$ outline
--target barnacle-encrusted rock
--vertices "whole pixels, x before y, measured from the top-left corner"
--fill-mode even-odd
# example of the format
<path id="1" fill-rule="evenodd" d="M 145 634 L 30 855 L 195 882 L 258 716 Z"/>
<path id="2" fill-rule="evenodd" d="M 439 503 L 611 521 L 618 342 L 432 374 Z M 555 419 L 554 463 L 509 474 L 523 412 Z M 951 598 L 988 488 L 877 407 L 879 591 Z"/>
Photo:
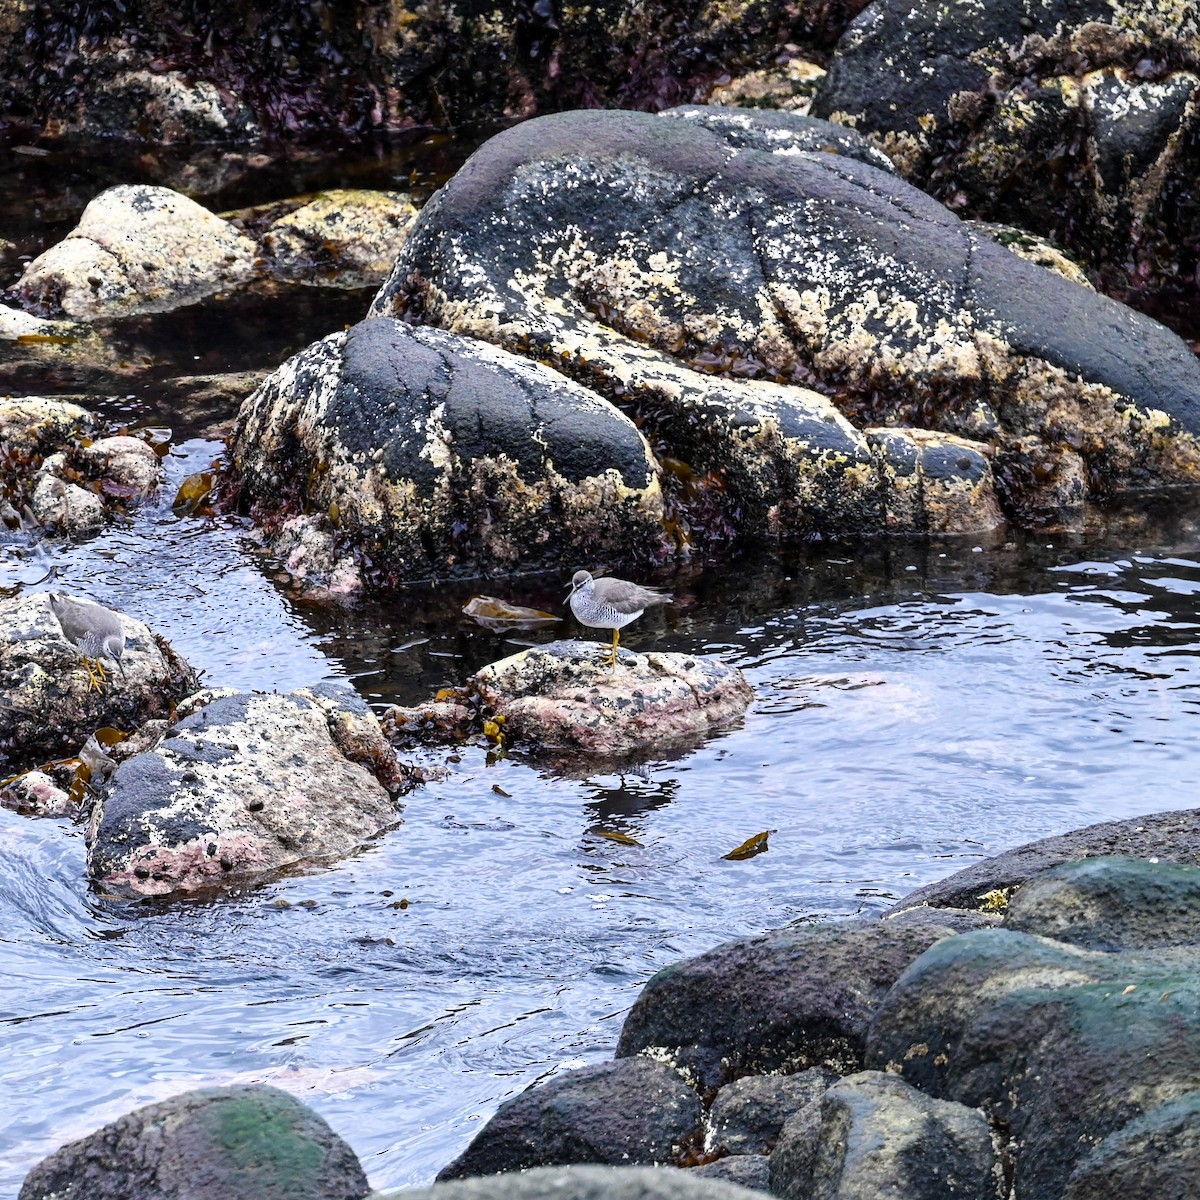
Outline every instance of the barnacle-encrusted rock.
<path id="1" fill-rule="evenodd" d="M 112 187 L 88 203 L 76 228 L 63 240 L 32 260 L 13 290 L 25 302 L 47 315 L 68 315 L 81 320 L 167 311 L 244 282 L 253 272 L 256 245 L 228 223 L 186 197 L 165 188 L 138 184 Z"/>
<path id="2" fill-rule="evenodd" d="M 632 546 L 649 555 L 661 541 L 662 499 L 649 448 L 632 422 L 603 400 L 545 367 L 483 343 L 385 318 L 372 319 L 316 343 L 284 364 L 244 403 L 232 444 L 235 471 L 257 517 L 282 519 L 300 510 L 331 527 L 329 575 L 336 571 L 338 557 L 353 554 L 383 581 L 534 567 L 566 556 L 618 554 Z"/>
<path id="3" fill-rule="evenodd" d="M 78 752 L 93 731 L 104 726 L 130 731 L 149 719 L 167 716 L 172 702 L 195 689 L 196 676 L 187 663 L 140 621 L 118 613 L 126 639 L 119 669 L 108 661 L 108 681 L 101 692 L 93 688 L 80 648 L 68 640 L 50 607 L 46 592 L 37 592 L 0 600 L 0 771 L 7 775 L 11 769 Z"/>
<path id="4" fill-rule="evenodd" d="M 577 751 L 616 756 L 647 748 L 686 744 L 739 719 L 752 697 L 752 689 L 740 671 L 713 658 L 672 653 L 620 654 L 616 670 L 604 666 L 605 648 L 594 643 L 559 641 L 518 653 L 484 667 L 471 678 L 470 686 L 486 707 L 504 719 L 504 732 L 532 749 Z"/>
<path id="5" fill-rule="evenodd" d="M 986 443 L 964 453 L 968 483 L 991 472 L 985 452 L 997 455 L 996 485 L 1007 516 L 1042 523 L 1059 453 L 1075 454 L 1083 500 L 1128 490 L 1200 483 L 1200 366 L 1183 341 L 1159 324 L 1010 253 L 901 180 L 845 153 L 813 152 L 779 134 L 788 115 L 774 113 L 752 137 L 753 112 L 718 118 L 581 111 L 540 119 L 493 137 L 424 208 L 372 310 L 378 314 L 402 314 L 548 361 L 634 414 L 659 456 L 679 464 L 673 491 L 686 518 L 721 532 L 877 530 L 894 526 L 915 492 L 888 506 L 887 483 L 911 474 L 912 436 L 872 438 L 894 470 L 882 470 L 853 421 L 874 427 L 905 426 Z M 989 517 L 990 477 L 972 506 Z M 797 384 L 817 384 L 836 400 L 820 402 Z M 926 512 L 916 527 L 937 528 Z"/>
<path id="6" fill-rule="evenodd" d="M 410 198 L 400 193 L 334 188 L 274 221 L 260 238 L 268 272 L 306 284 L 357 288 L 383 282 L 418 211 Z"/>
<path id="7" fill-rule="evenodd" d="M 351 693 L 314 689 L 292 694 L 221 695 L 174 725 L 157 747 L 122 761 L 93 811 L 88 836 L 88 872 L 104 891 L 128 896 L 184 894 L 260 880 L 292 864 L 333 860 L 349 853 L 400 818 L 392 795 L 404 776 L 367 706 Z"/>
<path id="8" fill-rule="evenodd" d="M 1163 288 L 1194 295 L 1200 225 L 1195 188 L 1200 159 L 1200 18 L 1195 5 L 1164 0 L 1001 0 L 982 6 L 969 0 L 916 5 L 895 0 L 874 0 L 846 30 L 813 103 L 813 112 L 856 127 L 886 149 L 908 177 L 961 210 L 1052 235 L 1093 264 L 1110 283 L 1133 292 Z"/>

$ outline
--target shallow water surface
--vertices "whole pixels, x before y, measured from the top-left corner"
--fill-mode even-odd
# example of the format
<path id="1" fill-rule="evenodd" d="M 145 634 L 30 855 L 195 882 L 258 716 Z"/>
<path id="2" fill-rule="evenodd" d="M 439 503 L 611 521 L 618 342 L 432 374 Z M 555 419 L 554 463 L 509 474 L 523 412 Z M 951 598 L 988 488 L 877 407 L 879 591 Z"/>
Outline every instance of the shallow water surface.
<path id="1" fill-rule="evenodd" d="M 489 766 L 483 748 L 418 754 L 452 772 L 406 797 L 401 824 L 351 860 L 214 902 L 143 906 L 105 901 L 86 888 L 81 828 L 0 812 L 0 1008 L 5 1026 L 0 1081 L 7 1098 L 0 1137 L 0 1190 L 7 1195 L 40 1156 L 138 1105 L 197 1085 L 262 1079 L 296 1091 L 351 1141 L 376 1187 L 427 1182 L 503 1099 L 557 1070 L 610 1057 L 624 1013 L 654 969 L 727 939 L 794 920 L 879 912 L 912 888 L 1011 845 L 1099 820 L 1192 805 L 1200 745 L 1196 603 L 1200 561 L 1178 538 L 1173 546 L 1122 551 L 1101 544 L 997 546 L 904 544 L 724 566 L 671 578 L 679 603 L 627 630 L 628 644 L 719 655 L 746 671 L 758 695 L 743 724 L 689 754 L 619 770 L 544 770 L 514 757 Z M 148 620 L 216 684 L 284 690 L 324 678 L 349 680 L 376 705 L 414 699 L 539 635 L 506 640 L 457 615 L 469 591 L 411 591 L 386 604 L 334 612 L 291 603 L 232 523 L 178 520 L 165 502 L 86 546 L 52 551 L 61 581 Z M 545 579 L 490 590 L 541 606 L 562 603 L 563 580 Z M 177 445 L 168 464 L 178 480 L 219 449 L 199 440 Z M 740 862 L 721 857 L 761 830 L 771 830 L 768 852 Z M 35 562 L 8 556 L 2 583 L 35 574 Z"/>

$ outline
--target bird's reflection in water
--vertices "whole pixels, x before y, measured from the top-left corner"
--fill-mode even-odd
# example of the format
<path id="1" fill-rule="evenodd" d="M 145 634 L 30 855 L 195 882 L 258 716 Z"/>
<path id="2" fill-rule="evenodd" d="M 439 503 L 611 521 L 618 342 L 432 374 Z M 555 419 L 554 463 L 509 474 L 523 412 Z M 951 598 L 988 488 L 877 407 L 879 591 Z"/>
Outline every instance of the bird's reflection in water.
<path id="1" fill-rule="evenodd" d="M 592 851 L 599 849 L 605 842 L 632 845 L 641 844 L 642 819 L 648 814 L 671 805 L 679 793 L 680 783 L 677 778 L 655 776 L 650 764 L 633 766 L 616 774 L 600 776 L 588 780 L 584 789 L 588 797 L 583 807 L 586 824 L 584 830 L 584 847 Z"/>

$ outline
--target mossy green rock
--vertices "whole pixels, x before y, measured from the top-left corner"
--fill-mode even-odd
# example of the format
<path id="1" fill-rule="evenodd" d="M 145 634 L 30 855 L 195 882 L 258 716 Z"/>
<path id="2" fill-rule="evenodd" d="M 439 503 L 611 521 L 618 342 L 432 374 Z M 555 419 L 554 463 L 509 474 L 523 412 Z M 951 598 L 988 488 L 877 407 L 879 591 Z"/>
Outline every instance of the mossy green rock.
<path id="1" fill-rule="evenodd" d="M 1073 1169 L 1090 1149 L 1152 1107 L 1200 1088 L 1200 956 L 1190 949 L 1144 953 L 1101 954 L 1009 930 L 985 930 L 943 940 L 930 948 L 903 974 L 879 1008 L 868 1035 L 867 1066 L 895 1072 L 926 1094 L 981 1108 L 1009 1138 L 1013 1156 L 1013 1197 L 1017 1200 L 1061 1197 Z"/>
<path id="2" fill-rule="evenodd" d="M 320 1116 L 283 1091 L 263 1084 L 199 1089 L 138 1110 L 59 1150 L 30 1171 L 20 1192 L 20 1200 L 172 1200 L 233 1200 L 238 1197 L 273 1200 L 357 1200 L 369 1192 L 367 1180 L 353 1151 Z"/>
<path id="3" fill-rule="evenodd" d="M 1092 949 L 1109 950 L 1195 944 L 1200 941 L 1200 867 L 1113 856 L 1084 859 L 1043 872 L 1015 892 L 1010 901 L 1004 921 L 1005 928 L 1037 934 Z"/>

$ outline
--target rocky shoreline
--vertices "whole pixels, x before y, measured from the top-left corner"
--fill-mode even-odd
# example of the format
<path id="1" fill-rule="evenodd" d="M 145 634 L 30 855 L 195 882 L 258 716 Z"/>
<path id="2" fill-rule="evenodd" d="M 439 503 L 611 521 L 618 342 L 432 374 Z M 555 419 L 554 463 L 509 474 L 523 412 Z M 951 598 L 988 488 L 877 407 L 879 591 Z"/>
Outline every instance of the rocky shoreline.
<path id="1" fill-rule="evenodd" d="M 1185 1195 L 1194 1181 L 1200 1082 L 1196 1027 L 1200 1019 L 1200 809 L 1096 825 L 1016 848 L 914 892 L 879 919 L 793 925 L 729 943 L 664 969 L 650 979 L 628 1014 L 612 1061 L 565 1071 L 506 1102 L 428 1190 L 398 1193 L 432 1200 L 541 1195 L 733 1198 L 764 1191 L 786 1200 L 970 1197 L 974 1200 L 1080 1200 L 1135 1195 Z M 30 1172 L 20 1198 L 146 1196 L 237 1194 L 252 1182 L 257 1196 L 363 1197 L 370 1190 L 351 1147 L 303 1105 L 270 1087 L 256 1085 L 191 1092 L 140 1110 L 57 1152 Z M 246 1166 L 250 1146 L 272 1146 Z M 194 1165 L 205 1162 L 200 1192 Z"/>

